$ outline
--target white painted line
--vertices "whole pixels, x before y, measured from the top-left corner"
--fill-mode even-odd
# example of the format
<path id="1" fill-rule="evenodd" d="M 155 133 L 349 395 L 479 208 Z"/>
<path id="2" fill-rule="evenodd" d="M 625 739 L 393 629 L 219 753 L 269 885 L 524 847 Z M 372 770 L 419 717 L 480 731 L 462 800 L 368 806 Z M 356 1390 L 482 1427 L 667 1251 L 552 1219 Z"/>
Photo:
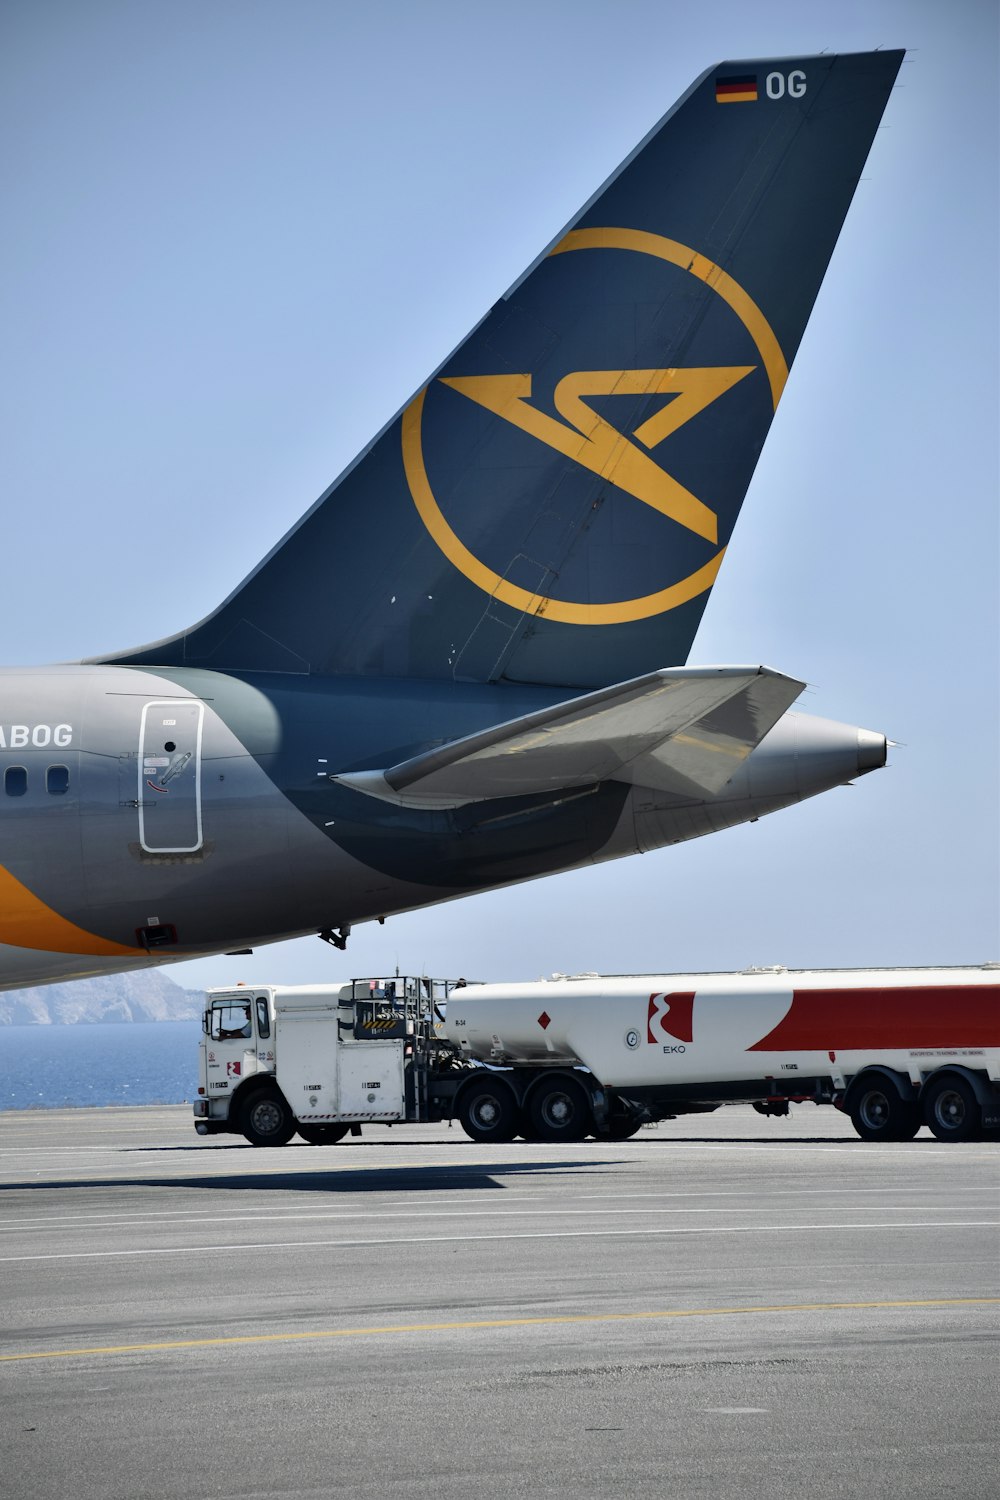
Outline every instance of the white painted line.
<path id="1" fill-rule="evenodd" d="M 462 1219 L 536 1217 L 540 1218 L 642 1215 L 758 1215 L 769 1210 L 759 1207 L 626 1207 L 619 1205 L 607 1208 L 569 1208 L 551 1204 L 538 1208 L 510 1207 L 506 1201 L 488 1208 L 426 1209 L 333 1208 L 313 1211 L 279 1210 L 265 1214 L 232 1211 L 222 1215 L 211 1213 L 177 1212 L 172 1214 L 107 1216 L 109 1223 L 78 1223 L 74 1220 L 24 1221 L 18 1224 L 0 1224 L 0 1233 L 78 1228 L 95 1230 L 138 1227 L 145 1222 L 159 1228 L 163 1217 L 180 1224 L 260 1222 L 265 1216 L 268 1222 L 337 1221 L 360 1219 L 371 1222 L 405 1219 Z M 878 1211 L 887 1214 L 911 1212 L 949 1213 L 955 1207 L 935 1204 L 909 1205 L 903 1206 L 880 1205 Z M 841 1215 L 848 1213 L 871 1213 L 871 1205 L 838 1205 L 826 1209 L 813 1205 L 813 1212 Z M 992 1201 L 976 1206 L 986 1213 L 995 1207 Z"/>
<path id="2" fill-rule="evenodd" d="M 650 1229 L 582 1230 L 401 1237 L 389 1239 L 349 1239 L 223 1244 L 198 1243 L 182 1246 L 103 1251 L 64 1252 L 0 1257 L 0 1264 L 104 1258 L 138 1258 L 161 1255 L 250 1252 L 329 1248 L 361 1248 L 391 1250 L 404 1245 L 432 1245 L 481 1242 L 494 1244 L 505 1241 L 608 1238 L 666 1237 L 688 1235 L 728 1234 L 732 1235 L 813 1232 L 825 1234 L 871 1231 L 881 1233 L 917 1229 L 1000 1228 L 1000 1221 L 915 1221 L 911 1223 L 829 1224 L 763 1224 L 759 1226 L 688 1226 Z"/>
<path id="3" fill-rule="evenodd" d="M 709 1407 L 700 1409 L 706 1413 L 735 1415 L 750 1414 L 769 1414 L 770 1409 L 753 1407 Z"/>
<path id="4" fill-rule="evenodd" d="M 648 1192 L 631 1192 L 626 1190 L 619 1193 L 581 1194 L 576 1195 L 582 1202 L 603 1198 L 626 1199 L 684 1198 L 688 1197 L 721 1198 L 748 1197 L 760 1198 L 759 1188 L 739 1189 Z M 927 1190 L 924 1185 L 909 1187 L 893 1185 L 876 1187 L 821 1188 L 768 1189 L 768 1199 L 781 1196 L 801 1197 L 810 1195 L 827 1197 L 846 1196 L 853 1198 L 867 1194 L 883 1197 L 887 1194 L 921 1193 Z M 967 1187 L 958 1186 L 948 1183 L 948 1193 L 972 1193 L 985 1191 L 982 1186 L 971 1185 Z"/>
<path id="5" fill-rule="evenodd" d="M 135 1221 L 142 1222 L 163 1219 L 174 1220 L 199 1216 L 176 1210 L 110 1211 L 102 1213 L 86 1214 L 54 1214 L 49 1216 L 21 1220 L 19 1225 L 0 1225 L 0 1231 L 21 1227 L 55 1228 L 77 1224 L 85 1225 L 93 1223 L 99 1229 L 105 1221 L 116 1224 Z M 260 1208 L 249 1215 L 257 1220 L 281 1219 L 299 1212 L 294 1208 Z M 240 1209 L 215 1211 L 204 1216 L 215 1222 L 244 1219 L 248 1216 Z M 453 1199 L 426 1200 L 426 1209 L 450 1206 Z M 389 1204 L 377 1210 L 366 1210 L 370 1214 L 408 1206 L 404 1203 L 399 1205 Z M 531 1201 L 530 1195 L 518 1195 L 514 1201 Z M 488 1193 L 495 1198 L 496 1189 L 468 1190 Z M 502 1200 L 505 1207 L 512 1199 L 505 1193 Z M 338 1212 L 341 1200 L 337 1200 Z"/>
<path id="6" fill-rule="evenodd" d="M 152 1223 L 162 1219 L 180 1221 L 204 1219 L 214 1223 L 239 1222 L 249 1217 L 269 1222 L 294 1218 L 300 1211 L 296 1208 L 260 1208 L 248 1215 L 241 1210 L 219 1210 L 201 1216 L 192 1211 L 162 1210 L 129 1211 L 111 1210 L 101 1213 L 59 1213 L 20 1220 L 13 1224 L 0 1224 L 0 1233 L 33 1228 L 54 1229 L 70 1227 Z M 589 1203 L 606 1201 L 619 1206 L 623 1200 L 655 1200 L 710 1199 L 759 1198 L 755 1188 L 693 1191 L 574 1193 L 564 1195 L 571 1202 Z M 925 1186 L 904 1187 L 893 1185 L 889 1187 L 855 1188 L 778 1189 L 769 1192 L 767 1198 L 817 1196 L 834 1198 L 917 1194 L 926 1192 Z M 538 1194 L 514 1194 L 505 1188 L 499 1200 L 496 1188 L 465 1188 L 462 1195 L 472 1204 L 482 1197 L 498 1212 L 504 1213 L 512 1203 L 537 1202 Z M 451 1207 L 454 1198 L 424 1200 L 422 1210 L 411 1210 L 406 1200 L 373 1208 L 367 1199 L 357 1205 L 367 1217 L 382 1216 L 398 1209 L 415 1213 Z M 986 1207 L 993 1208 L 993 1185 L 963 1187 L 950 1183 L 947 1188 L 949 1197 L 965 1194 L 987 1194 L 990 1199 Z M 353 1212 L 349 1195 L 342 1197 L 327 1213 L 332 1217 Z M 560 1208 L 558 1196 L 547 1191 L 545 1198 L 546 1212 L 569 1212 Z M 925 1206 L 908 1204 L 897 1209 L 885 1203 L 878 1205 L 886 1212 L 921 1210 Z M 946 1211 L 938 1205 L 926 1205 L 928 1211 Z M 843 1206 L 838 1204 L 835 1211 L 843 1211 Z M 819 1205 L 813 1211 L 823 1211 Z"/>
<path id="7" fill-rule="evenodd" d="M 83 1146 L 71 1147 L 34 1145 L 20 1147 L 0 1146 L 0 1157 L 25 1157 L 36 1161 L 40 1157 L 46 1160 L 59 1160 L 70 1157 L 104 1157 L 120 1161 L 124 1155 L 162 1158 L 168 1155 L 167 1149 L 153 1145 L 134 1145 L 126 1147 L 112 1145 L 102 1146 Z"/>

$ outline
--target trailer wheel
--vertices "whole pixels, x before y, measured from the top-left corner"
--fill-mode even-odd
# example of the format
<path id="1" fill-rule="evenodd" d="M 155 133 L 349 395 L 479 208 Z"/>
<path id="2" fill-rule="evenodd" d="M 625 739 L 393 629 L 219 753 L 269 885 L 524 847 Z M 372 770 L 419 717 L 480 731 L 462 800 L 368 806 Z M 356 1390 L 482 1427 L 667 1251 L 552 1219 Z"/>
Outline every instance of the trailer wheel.
<path id="1" fill-rule="evenodd" d="M 904 1099 L 891 1080 L 881 1075 L 873 1074 L 870 1078 L 862 1079 L 851 1094 L 850 1117 L 857 1134 L 865 1141 L 900 1141 L 913 1139 L 921 1125 L 920 1111 L 915 1101 Z"/>
<path id="2" fill-rule="evenodd" d="M 542 1141 L 582 1141 L 594 1128 L 593 1114 L 585 1089 L 572 1078 L 562 1077 L 541 1082 L 532 1092 L 528 1104 L 528 1111 L 533 1138 Z"/>
<path id="3" fill-rule="evenodd" d="M 252 1146 L 285 1146 L 295 1133 L 297 1126 L 285 1099 L 275 1086 L 267 1086 L 251 1094 L 243 1106 L 241 1113 L 241 1129 L 244 1136 Z"/>
<path id="4" fill-rule="evenodd" d="M 350 1129 L 349 1125 L 297 1122 L 296 1127 L 297 1132 L 304 1141 L 311 1145 L 333 1145 L 340 1141 L 348 1134 Z"/>
<path id="5" fill-rule="evenodd" d="M 923 1100 L 925 1121 L 938 1140 L 962 1142 L 979 1139 L 982 1129 L 982 1112 L 974 1091 L 968 1081 L 955 1073 L 931 1081 L 924 1087 Z"/>
<path id="6" fill-rule="evenodd" d="M 459 1120 L 466 1134 L 473 1140 L 488 1143 L 505 1143 L 513 1140 L 520 1126 L 519 1111 L 513 1094 L 509 1086 L 500 1080 L 486 1079 L 469 1087 L 459 1100 Z"/>

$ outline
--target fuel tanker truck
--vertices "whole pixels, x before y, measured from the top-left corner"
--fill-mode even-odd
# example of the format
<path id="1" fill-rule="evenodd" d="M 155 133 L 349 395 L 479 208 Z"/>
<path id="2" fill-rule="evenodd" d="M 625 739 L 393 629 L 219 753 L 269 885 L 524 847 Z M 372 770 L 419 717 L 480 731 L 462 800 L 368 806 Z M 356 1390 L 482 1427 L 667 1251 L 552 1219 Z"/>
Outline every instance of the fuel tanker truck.
<path id="1" fill-rule="evenodd" d="M 749 1102 L 765 1114 L 786 1115 L 793 1101 L 843 1109 L 865 1141 L 903 1141 L 926 1125 L 942 1141 L 966 1141 L 1000 1133 L 1000 965 L 978 967 L 797 971 L 773 968 L 728 973 L 623 976 L 561 976 L 532 983 L 480 984 L 401 976 L 359 979 L 340 986 L 242 987 L 210 991 L 204 1016 L 195 1129 L 201 1134 L 236 1132 L 257 1146 L 286 1144 L 296 1132 L 312 1144 L 332 1144 L 365 1125 L 457 1121 L 475 1141 L 625 1139 L 649 1122 Z"/>

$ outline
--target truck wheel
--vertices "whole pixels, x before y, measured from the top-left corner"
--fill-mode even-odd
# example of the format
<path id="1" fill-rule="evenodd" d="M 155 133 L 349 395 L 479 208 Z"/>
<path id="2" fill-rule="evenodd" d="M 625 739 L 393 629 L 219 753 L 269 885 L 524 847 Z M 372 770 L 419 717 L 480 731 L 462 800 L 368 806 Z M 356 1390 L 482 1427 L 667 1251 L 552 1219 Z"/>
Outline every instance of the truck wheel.
<path id="1" fill-rule="evenodd" d="M 646 1122 L 641 1119 L 625 1115 L 611 1116 L 608 1125 L 608 1138 L 613 1141 L 624 1141 L 635 1136 Z"/>
<path id="2" fill-rule="evenodd" d="M 556 1078 L 541 1083 L 532 1091 L 528 1110 L 533 1137 L 542 1141 L 582 1141 L 594 1128 L 592 1111 L 585 1089 L 571 1078 Z"/>
<path id="3" fill-rule="evenodd" d="M 875 1074 L 868 1080 L 863 1079 L 851 1096 L 850 1117 L 857 1134 L 865 1141 L 901 1141 L 914 1138 L 921 1124 L 920 1111 L 915 1101 L 904 1099 L 890 1079 Z"/>
<path id="4" fill-rule="evenodd" d="M 297 1132 L 304 1141 L 311 1145 L 332 1145 L 338 1143 L 348 1134 L 350 1129 L 349 1125 L 297 1122 L 296 1127 Z"/>
<path id="5" fill-rule="evenodd" d="M 243 1106 L 241 1113 L 241 1129 L 244 1136 L 252 1146 L 285 1146 L 297 1130 L 296 1123 L 283 1096 L 276 1087 L 270 1086 L 253 1092 Z"/>
<path id="6" fill-rule="evenodd" d="M 499 1081 L 485 1080 L 472 1086 L 462 1095 L 459 1106 L 459 1117 L 462 1127 L 472 1140 L 490 1143 L 505 1143 L 514 1139 L 519 1127 L 519 1114 L 514 1096 L 507 1084 Z"/>
<path id="7" fill-rule="evenodd" d="M 970 1084 L 961 1076 L 952 1074 L 929 1082 L 925 1087 L 923 1097 L 924 1118 L 935 1137 L 943 1141 L 970 1141 L 980 1138 L 982 1129 L 980 1105 Z"/>

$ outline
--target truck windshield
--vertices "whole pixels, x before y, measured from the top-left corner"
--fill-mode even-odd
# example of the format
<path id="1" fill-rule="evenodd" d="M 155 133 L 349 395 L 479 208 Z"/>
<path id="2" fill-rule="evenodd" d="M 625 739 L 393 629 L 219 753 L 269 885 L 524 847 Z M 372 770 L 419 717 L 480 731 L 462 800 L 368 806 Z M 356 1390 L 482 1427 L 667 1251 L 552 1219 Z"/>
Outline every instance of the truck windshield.
<path id="1" fill-rule="evenodd" d="M 251 1008 L 249 999 L 245 1001 L 225 1000 L 214 1001 L 211 1010 L 210 1035 L 212 1039 L 221 1041 L 252 1037 Z"/>

